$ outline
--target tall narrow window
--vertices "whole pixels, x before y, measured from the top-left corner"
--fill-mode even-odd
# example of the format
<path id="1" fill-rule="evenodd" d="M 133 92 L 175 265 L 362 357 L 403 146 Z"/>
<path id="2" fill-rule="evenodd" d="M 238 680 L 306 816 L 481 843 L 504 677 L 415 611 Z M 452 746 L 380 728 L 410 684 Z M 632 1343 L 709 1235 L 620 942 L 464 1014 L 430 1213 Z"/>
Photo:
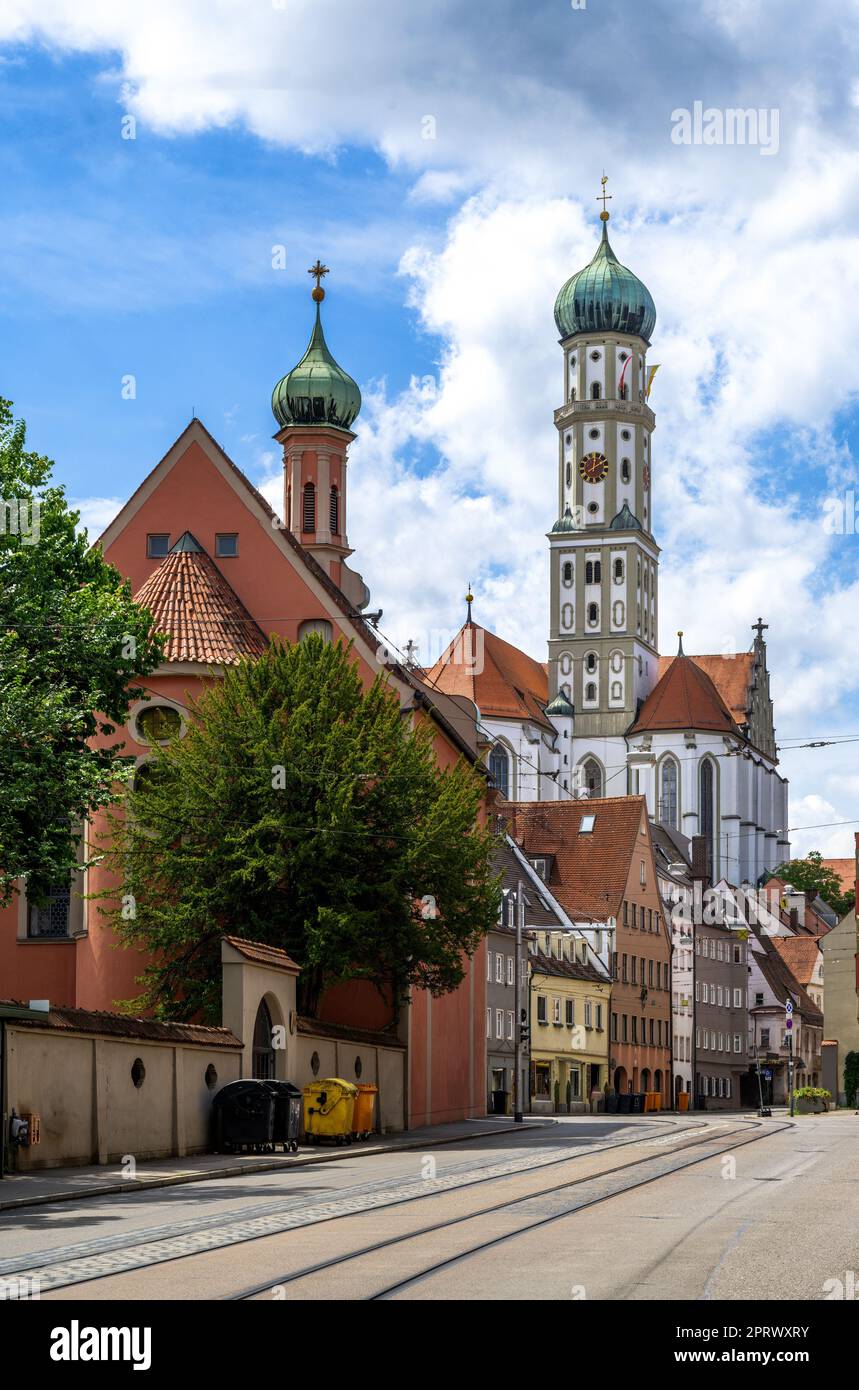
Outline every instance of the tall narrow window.
<path id="1" fill-rule="evenodd" d="M 500 745 L 496 744 L 493 748 L 490 756 L 489 767 L 492 783 L 505 799 L 509 798 L 510 766 L 509 757 L 505 749 Z"/>
<path id="2" fill-rule="evenodd" d="M 591 390 L 591 395 L 592 399 L 600 399 L 601 395 L 601 387 L 599 383 L 593 383 Z"/>
<path id="3" fill-rule="evenodd" d="M 666 758 L 661 765 L 659 819 L 674 828 L 678 828 L 677 813 L 678 773 L 676 762 L 671 758 Z"/>
<path id="4" fill-rule="evenodd" d="M 339 535 L 339 494 L 336 486 L 332 486 L 330 490 L 330 530 L 332 535 Z"/>
<path id="5" fill-rule="evenodd" d="M 572 586 L 573 580 L 573 567 L 572 562 L 568 561 L 563 564 L 562 573 L 562 581 L 565 587 L 569 587 Z"/>
<path id="6" fill-rule="evenodd" d="M 586 584 L 590 584 L 594 582 L 594 566 L 592 561 L 587 561 L 585 568 L 585 580 Z"/>
<path id="7" fill-rule="evenodd" d="M 306 532 L 314 532 L 316 528 L 316 509 L 315 488 L 313 482 L 308 482 L 304 486 L 303 495 L 302 530 Z"/>
<path id="8" fill-rule="evenodd" d="M 713 842 L 715 822 L 714 807 L 714 775 L 712 762 L 708 759 L 704 759 L 700 764 L 699 779 L 699 833 L 705 837 L 707 846 L 708 868 L 711 873 L 713 868 Z"/>
<path id="9" fill-rule="evenodd" d="M 614 559 L 614 579 L 615 583 L 622 583 L 624 576 L 624 563 L 622 558 L 619 557 Z"/>
<path id="10" fill-rule="evenodd" d="M 602 783 L 602 771 L 595 759 L 588 759 L 585 763 L 583 769 L 583 782 L 589 798 L 599 798 L 603 796 Z"/>

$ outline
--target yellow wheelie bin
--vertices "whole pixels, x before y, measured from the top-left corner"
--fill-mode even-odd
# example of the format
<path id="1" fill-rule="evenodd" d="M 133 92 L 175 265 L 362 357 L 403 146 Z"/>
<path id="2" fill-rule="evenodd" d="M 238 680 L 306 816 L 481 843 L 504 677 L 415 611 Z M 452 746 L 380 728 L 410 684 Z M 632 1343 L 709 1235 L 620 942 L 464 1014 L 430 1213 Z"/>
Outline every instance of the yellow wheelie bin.
<path id="1" fill-rule="evenodd" d="M 354 1107 L 352 1128 L 354 1137 L 358 1139 L 368 1139 L 375 1131 L 375 1099 L 378 1092 L 377 1086 L 370 1084 L 360 1084 L 356 1086 L 357 1094 Z"/>
<path id="2" fill-rule="evenodd" d="M 351 1144 L 352 1140 L 354 1103 L 357 1091 L 353 1084 L 337 1078 L 327 1078 L 303 1088 L 304 1127 L 307 1140 L 310 1144 L 318 1142 L 319 1138 L 328 1138 L 339 1144 Z"/>

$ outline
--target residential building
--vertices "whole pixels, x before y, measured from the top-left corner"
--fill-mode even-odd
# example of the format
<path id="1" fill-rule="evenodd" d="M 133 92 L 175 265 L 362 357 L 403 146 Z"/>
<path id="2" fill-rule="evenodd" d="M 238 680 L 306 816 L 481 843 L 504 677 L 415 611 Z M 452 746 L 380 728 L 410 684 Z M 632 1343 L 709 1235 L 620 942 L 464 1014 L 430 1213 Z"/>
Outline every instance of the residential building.
<path id="1" fill-rule="evenodd" d="M 694 929 L 694 1062 L 696 1108 L 731 1109 L 741 1106 L 741 1082 L 748 1071 L 748 943 L 728 925 L 712 925 L 695 922 Z"/>
<path id="2" fill-rule="evenodd" d="M 846 1103 L 844 1069 L 849 1053 L 859 1053 L 859 938 L 855 906 L 842 919 L 820 942 L 823 959 L 824 997 L 823 1085 L 842 1103 Z M 859 834 L 855 834 L 856 858 L 852 861 L 853 881 L 859 888 Z"/>
<path id="3" fill-rule="evenodd" d="M 673 1094 L 675 1107 L 679 1105 L 679 1094 L 686 1094 L 689 1098 L 686 1105 L 693 1106 L 694 1030 L 694 924 L 692 919 L 693 883 L 691 871 L 689 842 L 680 832 L 656 822 L 650 822 L 660 893 L 670 926 L 672 945 L 672 1042 Z"/>
<path id="4" fill-rule="evenodd" d="M 616 797 L 593 802 L 584 800 L 520 803 L 504 808 L 512 835 L 532 863 L 541 865 L 547 884 L 568 915 L 594 944 L 595 953 L 607 964 L 609 951 L 612 979 L 609 1036 L 608 1083 L 619 1092 L 657 1091 L 666 1107 L 671 1101 L 671 943 L 660 892 L 646 803 L 644 797 Z"/>
<path id="5" fill-rule="evenodd" d="M 823 1016 L 807 992 L 794 976 L 773 941 L 760 926 L 752 926 L 749 936 L 749 1049 L 751 1065 L 745 1087 L 747 1101 L 757 1104 L 756 1066 L 759 1062 L 763 1077 L 764 1104 L 789 1104 L 789 1030 L 792 1035 L 792 1050 L 794 1069 L 793 1088 L 805 1085 L 819 1085 L 821 1078 L 821 1046 L 823 1034 Z M 791 1031 L 786 1028 L 786 1005 L 789 999 L 793 1005 L 793 1023 Z"/>
<path id="6" fill-rule="evenodd" d="M 557 1110 L 568 1113 L 588 1111 L 591 1093 L 603 1091 L 608 1075 L 608 1025 L 611 985 L 609 973 L 582 935 L 537 930 L 529 942 L 531 1055 L 531 1111 L 537 1113 Z"/>

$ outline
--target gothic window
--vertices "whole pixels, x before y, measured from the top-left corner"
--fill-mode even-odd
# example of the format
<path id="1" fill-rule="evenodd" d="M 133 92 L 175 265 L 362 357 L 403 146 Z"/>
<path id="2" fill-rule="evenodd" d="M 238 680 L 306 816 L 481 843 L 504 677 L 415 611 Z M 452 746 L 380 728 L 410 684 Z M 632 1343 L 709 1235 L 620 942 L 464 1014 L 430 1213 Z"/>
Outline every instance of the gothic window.
<path id="1" fill-rule="evenodd" d="M 330 530 L 332 535 L 338 535 L 340 530 L 339 519 L 339 494 L 336 486 L 332 486 L 330 490 Z"/>
<path id="2" fill-rule="evenodd" d="M 699 774 L 699 833 L 705 837 L 707 844 L 708 859 L 711 869 L 713 860 L 713 842 L 715 823 L 714 788 L 714 772 L 713 763 L 706 758 L 700 763 Z"/>
<path id="3" fill-rule="evenodd" d="M 562 581 L 565 587 L 570 587 L 573 582 L 573 567 L 572 562 L 568 561 L 562 565 Z"/>
<path id="4" fill-rule="evenodd" d="M 659 820 L 678 829 L 678 769 L 676 761 L 670 757 L 663 760 L 660 772 L 659 803 Z"/>
<path id="5" fill-rule="evenodd" d="M 591 391 L 591 395 L 592 399 L 601 399 L 601 388 L 600 384 L 596 382 L 592 384 Z"/>
<path id="6" fill-rule="evenodd" d="M 591 758 L 586 761 L 582 770 L 583 785 L 591 799 L 603 797 L 603 789 L 602 769 L 595 759 Z"/>
<path id="7" fill-rule="evenodd" d="M 614 561 L 614 583 L 622 583 L 624 578 L 624 563 L 623 558 L 617 557 Z"/>
<path id="8" fill-rule="evenodd" d="M 316 509 L 315 488 L 313 482 L 308 482 L 304 485 L 303 494 L 302 532 L 314 532 L 316 528 Z"/>
<path id="9" fill-rule="evenodd" d="M 273 1028 L 271 1014 L 264 998 L 260 1002 L 255 1021 L 252 1050 L 252 1074 L 254 1078 L 262 1080 L 273 1079 L 275 1074 L 275 1056 L 273 1044 Z"/>
<path id="10" fill-rule="evenodd" d="M 597 626 L 599 618 L 598 613 L 598 605 L 593 602 L 588 605 L 587 612 L 589 625 Z"/>
<path id="11" fill-rule="evenodd" d="M 510 761 L 507 752 L 501 745 L 497 744 L 492 749 L 489 762 L 489 768 L 492 784 L 505 799 L 509 799 Z"/>

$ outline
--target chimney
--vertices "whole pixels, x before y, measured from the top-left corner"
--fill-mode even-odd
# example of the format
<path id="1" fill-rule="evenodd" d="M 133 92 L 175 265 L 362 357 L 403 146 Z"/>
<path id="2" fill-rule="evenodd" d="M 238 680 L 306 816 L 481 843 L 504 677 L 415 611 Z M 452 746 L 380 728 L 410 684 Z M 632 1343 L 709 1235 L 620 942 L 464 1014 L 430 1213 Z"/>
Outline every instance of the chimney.
<path id="1" fill-rule="evenodd" d="M 799 928 L 798 911 L 796 907 L 791 907 L 789 913 L 789 924 L 792 932 L 797 933 Z"/>
<path id="2" fill-rule="evenodd" d="M 693 880 L 699 881 L 704 885 L 709 885 L 710 876 L 709 849 L 706 835 L 696 835 L 691 838 L 691 860 Z"/>

